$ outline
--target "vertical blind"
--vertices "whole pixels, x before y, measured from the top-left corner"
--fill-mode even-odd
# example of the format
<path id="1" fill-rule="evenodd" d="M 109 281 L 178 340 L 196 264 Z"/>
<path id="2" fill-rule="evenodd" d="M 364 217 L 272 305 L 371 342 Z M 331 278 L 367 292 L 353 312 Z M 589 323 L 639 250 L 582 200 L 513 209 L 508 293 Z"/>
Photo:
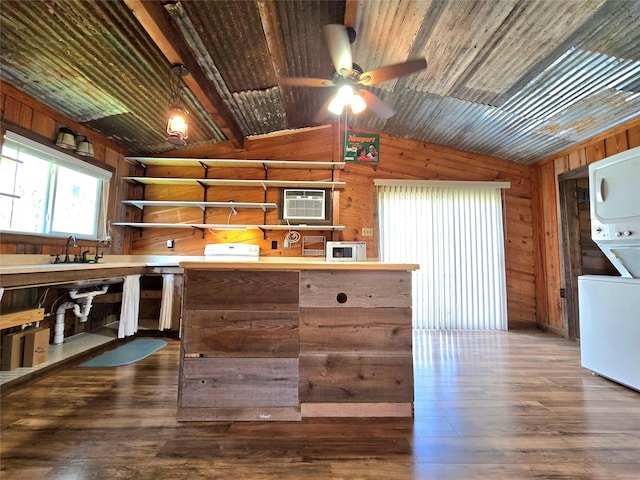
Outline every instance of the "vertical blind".
<path id="1" fill-rule="evenodd" d="M 506 182 L 437 182 L 376 180 L 378 200 L 381 262 L 416 263 L 421 266 L 413 278 L 413 328 L 451 330 L 506 330 L 507 326 L 503 220 L 501 189 L 510 187 Z"/>

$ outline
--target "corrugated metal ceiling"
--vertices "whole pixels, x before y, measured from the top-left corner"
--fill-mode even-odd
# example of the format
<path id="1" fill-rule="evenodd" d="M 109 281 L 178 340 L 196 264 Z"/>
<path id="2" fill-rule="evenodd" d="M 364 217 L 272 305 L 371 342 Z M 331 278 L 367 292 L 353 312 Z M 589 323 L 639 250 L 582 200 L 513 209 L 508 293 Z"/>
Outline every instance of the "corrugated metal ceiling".
<path id="1" fill-rule="evenodd" d="M 386 121 L 367 111 L 348 119 L 349 125 L 525 163 L 534 162 L 640 115 L 640 3 L 636 0 L 590 0 L 554 2 L 543 0 L 472 0 L 298 1 L 189 1 L 173 2 L 46 0 L 32 2 L 3 0 L 1 8 L 1 44 L 2 80 L 115 141 L 134 154 L 160 153 L 173 147 L 164 141 L 164 123 L 169 96 L 168 75 L 176 55 L 194 71 L 191 79 L 201 92 L 185 79 L 184 96 L 191 114 L 189 145 L 223 142 L 236 132 L 243 137 L 314 125 L 313 118 L 333 92 L 330 88 L 279 87 L 278 77 L 332 78 L 333 70 L 321 26 L 354 18 L 357 37 L 352 46 L 354 61 L 366 70 L 423 56 L 428 60 L 428 70 L 367 88 L 394 108 L 397 114 Z M 216 99 L 203 98 L 201 91 L 215 92 Z"/>

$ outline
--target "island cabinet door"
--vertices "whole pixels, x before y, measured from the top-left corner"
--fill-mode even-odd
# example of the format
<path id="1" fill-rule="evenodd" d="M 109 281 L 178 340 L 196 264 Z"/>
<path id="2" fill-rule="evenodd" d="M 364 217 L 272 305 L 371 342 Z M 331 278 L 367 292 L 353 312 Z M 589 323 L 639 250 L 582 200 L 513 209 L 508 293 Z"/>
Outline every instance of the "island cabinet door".
<path id="1" fill-rule="evenodd" d="M 302 271 L 300 283 L 300 367 L 299 394 L 303 416 L 411 416 L 413 412 L 413 372 L 411 306 L 411 273 L 403 271 L 341 271 Z"/>
<path id="2" fill-rule="evenodd" d="M 299 308 L 299 271 L 186 270 L 185 281 L 178 419 L 186 420 L 297 420 L 301 418 L 298 398 Z"/>

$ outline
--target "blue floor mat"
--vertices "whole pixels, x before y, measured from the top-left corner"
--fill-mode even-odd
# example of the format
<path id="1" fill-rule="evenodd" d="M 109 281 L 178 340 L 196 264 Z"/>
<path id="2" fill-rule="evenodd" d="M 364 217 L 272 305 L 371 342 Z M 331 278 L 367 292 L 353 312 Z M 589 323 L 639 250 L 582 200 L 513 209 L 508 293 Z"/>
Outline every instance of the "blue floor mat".
<path id="1" fill-rule="evenodd" d="M 82 367 L 111 367 L 125 365 L 133 363 L 145 358 L 155 352 L 167 345 L 167 341 L 156 339 L 136 339 L 98 356 L 80 365 Z"/>

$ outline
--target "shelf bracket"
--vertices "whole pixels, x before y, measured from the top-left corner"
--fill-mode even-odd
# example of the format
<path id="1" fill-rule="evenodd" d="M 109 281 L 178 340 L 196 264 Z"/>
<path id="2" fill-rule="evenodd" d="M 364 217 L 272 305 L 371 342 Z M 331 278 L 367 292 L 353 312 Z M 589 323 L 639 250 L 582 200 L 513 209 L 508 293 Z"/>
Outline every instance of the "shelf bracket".
<path id="1" fill-rule="evenodd" d="M 264 175 L 264 180 L 268 182 L 268 178 L 269 170 L 267 164 L 263 163 Z M 263 203 L 267 204 L 267 188 L 266 184 L 262 184 L 263 188 Z M 266 224 L 267 218 L 267 212 L 266 208 L 263 208 L 263 224 Z M 262 229 L 263 233 L 263 239 L 266 239 L 266 231 Z"/>
<path id="2" fill-rule="evenodd" d="M 206 202 L 207 200 L 207 191 L 208 187 L 207 185 L 203 185 L 201 184 L 203 187 L 203 202 Z M 206 224 L 206 209 L 204 205 L 202 205 L 203 214 L 202 219 L 202 223 L 205 224 Z M 204 231 L 203 233 L 203 239 L 204 237 Z"/>
<path id="3" fill-rule="evenodd" d="M 203 228 L 198 227 L 194 226 L 191 227 L 197 230 L 200 230 L 202 234 L 202 239 L 206 238 L 205 237 L 205 229 Z"/>
<path id="4" fill-rule="evenodd" d="M 201 161 L 200 160 L 199 164 L 203 167 L 204 171 L 204 178 L 208 178 L 208 174 L 209 166 L 203 162 Z"/>
<path id="5" fill-rule="evenodd" d="M 138 166 L 142 168 L 143 168 L 144 175 L 142 176 L 146 176 L 146 170 L 147 166 L 143 163 L 138 160 L 135 160 L 135 163 L 138 168 Z"/>

